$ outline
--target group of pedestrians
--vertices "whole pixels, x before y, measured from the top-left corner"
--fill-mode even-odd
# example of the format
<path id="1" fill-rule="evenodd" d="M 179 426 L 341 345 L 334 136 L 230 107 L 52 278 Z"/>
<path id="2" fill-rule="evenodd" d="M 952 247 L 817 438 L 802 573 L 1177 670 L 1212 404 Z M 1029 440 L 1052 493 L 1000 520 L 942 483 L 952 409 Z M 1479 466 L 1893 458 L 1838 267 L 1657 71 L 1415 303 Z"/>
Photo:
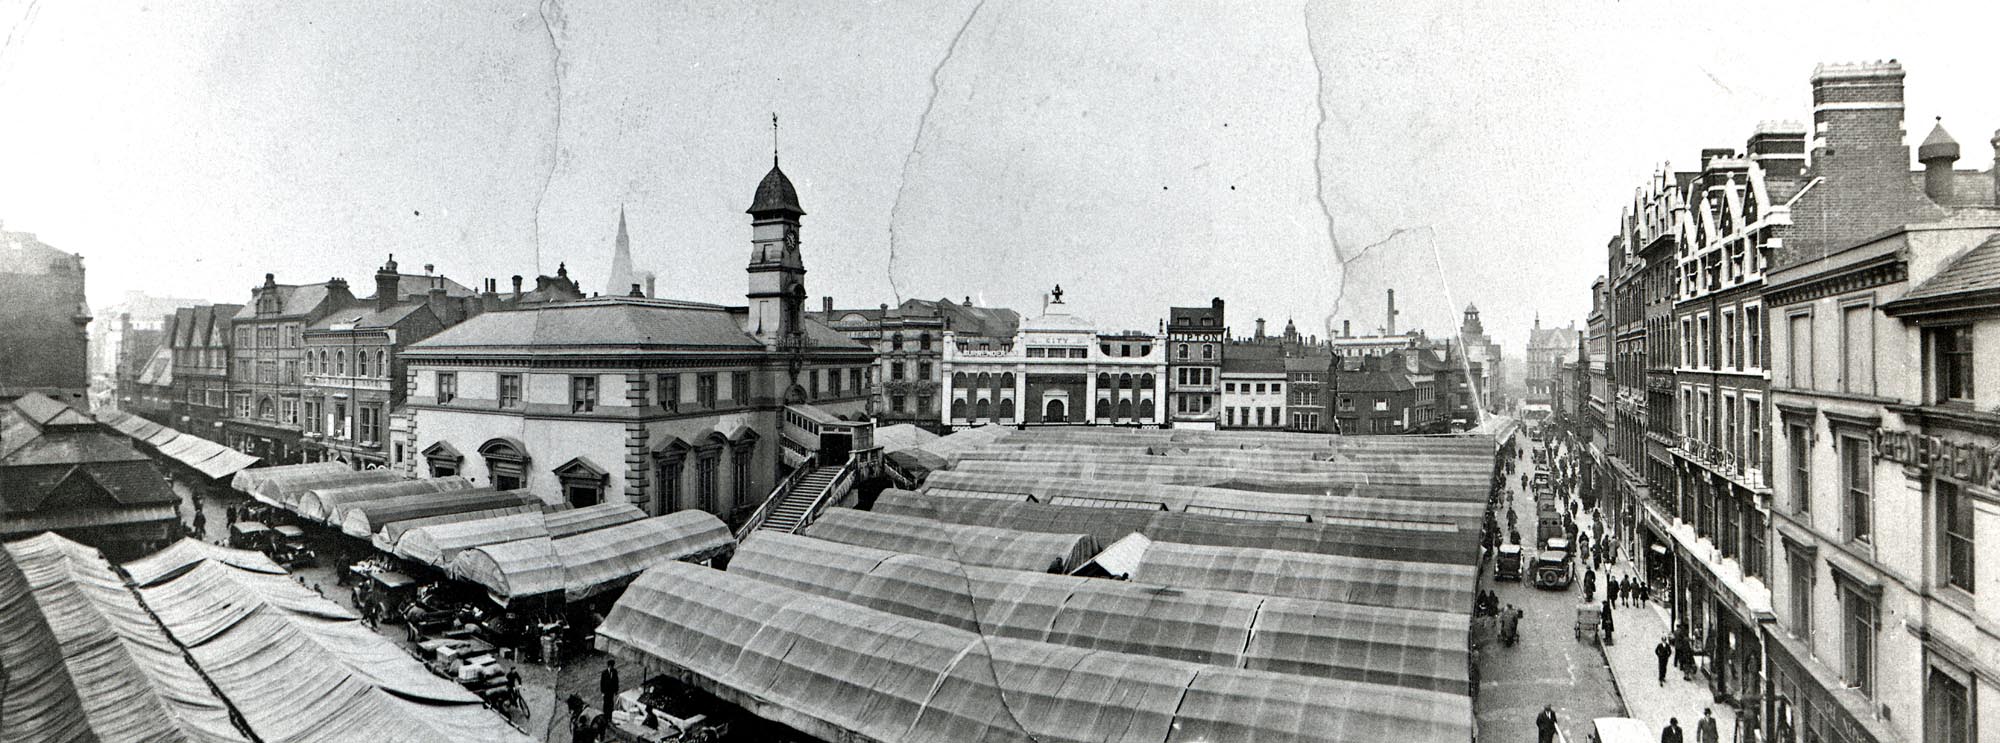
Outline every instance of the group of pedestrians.
<path id="1" fill-rule="evenodd" d="M 1702 717 L 1696 722 L 1695 743 L 1720 743 L 1719 724 L 1713 713 L 1712 708 L 1704 708 Z M 1670 718 L 1668 725 L 1662 730 L 1661 743 L 1685 743 L 1685 733 L 1677 718 Z"/>

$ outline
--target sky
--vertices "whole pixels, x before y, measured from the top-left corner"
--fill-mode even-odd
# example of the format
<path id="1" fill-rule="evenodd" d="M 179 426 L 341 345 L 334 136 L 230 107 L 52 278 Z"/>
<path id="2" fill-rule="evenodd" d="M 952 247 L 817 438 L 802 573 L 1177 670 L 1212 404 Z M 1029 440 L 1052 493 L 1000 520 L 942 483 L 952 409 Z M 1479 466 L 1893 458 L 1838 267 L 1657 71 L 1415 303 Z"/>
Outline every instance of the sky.
<path id="1" fill-rule="evenodd" d="M 1039 313 L 1045 293 L 1060 283 L 1070 309 L 1108 329 L 1156 329 L 1167 308 L 1225 298 L 1233 331 L 1247 336 L 1257 318 L 1323 335 L 1343 319 L 1370 331 L 1384 324 L 1384 289 L 1397 290 L 1398 327 L 1451 333 L 1467 303 L 1479 306 L 1488 332 L 1517 354 L 1532 323 L 1581 325 L 1622 207 L 1662 163 L 1690 169 L 1702 147 L 1740 147 L 1760 119 L 1810 120 L 1809 75 L 1817 62 L 1898 58 L 1907 69 L 1908 139 L 1914 145 L 1938 116 L 1963 145 L 1959 168 L 1988 168 L 2000 112 L 1983 33 L 2000 14 L 2000 4 L 1349 2 L 1262 3 L 744 2 L 141 2 L 0 0 L 0 223 L 86 257 L 93 304 L 115 303 L 127 291 L 242 303 L 266 271 L 291 284 L 343 277 L 360 288 L 390 253 L 408 273 L 427 265 L 467 285 L 566 268 L 590 291 L 603 291 L 620 208 L 628 215 L 636 267 L 658 273 L 661 296 L 740 305 L 749 253 L 748 203 L 776 148 L 802 199 L 807 291 L 848 308 L 945 297 Z"/>

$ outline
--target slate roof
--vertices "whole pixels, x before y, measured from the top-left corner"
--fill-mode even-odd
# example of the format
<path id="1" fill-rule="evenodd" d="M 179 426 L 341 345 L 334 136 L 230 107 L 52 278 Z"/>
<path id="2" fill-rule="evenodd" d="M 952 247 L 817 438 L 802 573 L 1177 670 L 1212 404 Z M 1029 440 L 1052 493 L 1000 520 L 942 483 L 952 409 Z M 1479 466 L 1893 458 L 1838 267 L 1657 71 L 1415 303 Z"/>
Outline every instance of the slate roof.
<path id="1" fill-rule="evenodd" d="M 521 311 L 483 313 L 408 347 L 409 355 L 475 352 L 494 353 L 600 351 L 638 351 L 670 349 L 761 351 L 764 344 L 743 330 L 740 318 L 747 309 L 679 301 L 628 297 L 601 297 Z M 804 329 L 809 343 L 817 347 L 842 350 L 867 350 L 862 345 L 819 322 L 807 318 Z"/>
<path id="2" fill-rule="evenodd" d="M 1376 370 L 1356 371 L 1341 371 L 1338 381 L 1338 388 L 1343 392 L 1405 391 L 1414 389 L 1414 385 L 1405 374 L 1398 371 L 1380 371 Z"/>
<path id="3" fill-rule="evenodd" d="M 150 459 L 132 446 L 128 439 L 106 430 L 80 411 L 38 394 L 26 395 L 0 411 L 0 479 L 7 485 L 0 488 L 0 512 L 13 513 L 41 510 L 47 497 L 65 482 L 80 478 L 94 483 L 122 507 L 178 502 L 178 498 Z"/>
<path id="4" fill-rule="evenodd" d="M 443 276 L 399 274 L 398 299 L 414 296 L 427 296 L 429 290 L 435 282 L 440 282 L 448 297 L 468 297 L 476 295 L 476 291 Z"/>
<path id="5" fill-rule="evenodd" d="M 780 170 L 774 156 L 773 167 L 764 177 L 757 187 L 752 206 L 745 212 L 755 215 L 766 213 L 789 214 L 793 216 L 801 216 L 806 213 L 799 204 L 799 199 L 795 188 L 786 175 Z"/>
<path id="6" fill-rule="evenodd" d="M 2000 290 L 2000 235 L 1996 235 L 1963 253 L 1919 286 L 1885 308 L 1890 310 L 1958 295 Z"/>
<path id="7" fill-rule="evenodd" d="M 392 306 L 385 310 L 375 311 L 372 305 L 344 310 L 338 310 L 310 326 L 308 330 L 332 330 L 334 326 L 352 323 L 354 328 L 391 328 L 414 313 L 427 310 L 428 304 L 421 302 L 412 302 Z"/>

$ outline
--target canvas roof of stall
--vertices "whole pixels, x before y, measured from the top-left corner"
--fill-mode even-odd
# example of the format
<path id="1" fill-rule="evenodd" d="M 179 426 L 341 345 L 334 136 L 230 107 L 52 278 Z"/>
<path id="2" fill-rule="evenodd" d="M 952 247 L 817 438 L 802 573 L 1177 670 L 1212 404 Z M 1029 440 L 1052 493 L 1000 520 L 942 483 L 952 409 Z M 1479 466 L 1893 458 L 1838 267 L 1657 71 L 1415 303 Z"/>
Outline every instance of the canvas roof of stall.
<path id="1" fill-rule="evenodd" d="M 0 552 L 0 624 L 10 636 L 0 647 L 0 668 L 6 668 L 9 693 L 0 696 L 0 717 L 10 725 L 4 737 L 10 740 L 112 741 L 141 740 L 162 742 L 215 743 L 250 740 L 230 722 L 227 704 L 211 690 L 98 551 L 51 533 L 9 543 Z"/>
<path id="2" fill-rule="evenodd" d="M 584 507 L 547 512 L 543 520 L 550 538 L 559 538 L 640 520 L 647 517 L 644 511 L 629 502 L 608 502 Z"/>
<path id="3" fill-rule="evenodd" d="M 1014 493 L 1046 502 L 1063 497 L 1165 504 L 1168 510 L 1179 511 L 1200 507 L 1301 515 L 1328 521 L 1346 519 L 1411 523 L 1410 529 L 1437 530 L 1427 525 L 1444 524 L 1469 529 L 1479 525 L 1484 514 L 1484 501 L 1402 499 L 1375 494 L 1359 495 L 1329 487 L 1323 494 L 1253 492 L 1230 488 L 1136 482 L 1119 479 L 1085 479 L 1057 476 L 1005 475 L 953 470 L 933 472 L 922 487 L 923 491 L 955 495 L 983 493 Z"/>
<path id="4" fill-rule="evenodd" d="M 522 514 L 540 514 L 546 506 L 538 504 L 520 505 L 398 521 L 386 523 L 369 539 L 373 545 L 384 552 L 401 554 L 398 550 L 402 537 L 411 531 L 427 527 L 469 522 Z M 428 564 L 436 564 L 432 561 L 424 561 Z M 448 565 L 448 557 L 443 561 Z"/>
<path id="5" fill-rule="evenodd" d="M 463 550 L 486 545 L 495 545 L 538 537 L 546 537 L 548 533 L 545 520 L 540 512 L 524 512 L 476 519 L 428 525 L 404 531 L 394 544 L 395 554 L 443 569 L 448 569 L 453 559 Z"/>
<path id="6" fill-rule="evenodd" d="M 1274 458 L 1239 450 L 1171 450 L 1152 454 L 1126 449 L 1100 448 L 1070 444 L 1048 445 L 1013 445 L 1004 443 L 981 447 L 959 454 L 954 469 L 966 468 L 974 462 L 1003 462 L 1074 465 L 1138 465 L 1186 468 L 1227 468 L 1233 472 L 1250 472 L 1282 484 L 1288 481 L 1397 485 L 1453 485 L 1486 486 L 1493 458 L 1485 456 L 1460 462 L 1445 462 L 1435 459 L 1398 455 L 1381 462 L 1364 463 L 1288 457 Z M 1255 480 L 1245 480 L 1244 489 L 1256 489 Z"/>
<path id="7" fill-rule="evenodd" d="M 857 735 L 876 740 L 1250 740 L 1300 741 L 1469 740 L 1472 722 L 1470 699 L 1460 694 L 1217 666 L 1003 637 L 992 637 L 775 586 L 751 578 L 690 565 L 668 564 L 648 572 L 627 589 L 598 631 L 599 646 L 649 672 L 685 669 L 704 688 L 772 719 L 827 740 Z"/>
<path id="8" fill-rule="evenodd" d="M 338 526 L 349 507 L 362 503 L 417 494 L 474 489 L 472 483 L 463 477 L 449 476 L 437 478 L 400 479 L 352 484 L 342 482 L 310 488 L 297 499 L 295 512 L 309 519 Z"/>
<path id="9" fill-rule="evenodd" d="M 1096 541 L 1084 533 L 1063 534 L 1020 531 L 1002 528 L 943 523 L 936 520 L 842 508 L 829 509 L 803 531 L 806 535 L 821 539 L 902 553 L 927 555 L 980 566 L 1043 572 L 1065 572 L 1079 565 L 1096 551 Z"/>
<path id="10" fill-rule="evenodd" d="M 1477 534 L 1469 533 L 1454 535 L 1319 523 L 1249 521 L 1198 513 L 1112 509 L 971 498 L 943 497 L 891 489 L 879 494 L 873 509 L 878 512 L 925 517 L 951 523 L 991 526 L 1032 532 L 1089 533 L 1100 544 L 1109 544 L 1135 531 L 1163 541 L 1222 546 L 1265 547 L 1309 553 L 1382 557 L 1401 560 L 1468 565 L 1477 559 Z"/>
<path id="11" fill-rule="evenodd" d="M 145 604 L 264 742 L 351 740 L 379 743 L 414 743 L 530 740 L 470 692 L 434 675 L 389 640 L 366 628 L 352 612 L 300 585 L 271 563 L 242 567 L 247 556 L 188 539 L 174 552 L 134 563 L 131 569 Z"/>
<path id="12" fill-rule="evenodd" d="M 1414 483 L 1368 481 L 1371 476 L 1336 472 L 1281 472 L 1240 467 L 1167 464 L 1133 464 L 1078 461 L 1031 461 L 963 460 L 944 471 L 961 477 L 982 476 L 997 482 L 1045 482 L 1066 480 L 1109 481 L 1136 484 L 1157 484 L 1205 487 L 1255 495 L 1338 495 L 1483 504 L 1490 478 L 1490 459 L 1476 479 L 1454 476 L 1443 482 L 1427 482 L 1422 475 L 1411 472 L 1422 467 L 1421 463 L 1384 467 L 1377 480 L 1387 479 L 1391 474 Z"/>
<path id="13" fill-rule="evenodd" d="M 853 546 L 787 534 L 766 534 L 746 543 L 730 563 L 729 571 L 776 585 L 908 617 L 992 635 L 1241 668 L 1282 670 L 1289 673 L 1458 692 L 1467 688 L 1470 623 L 1463 611 L 1423 611 L 1207 589 L 1168 590 L 1157 585 L 971 566 L 939 558 Z"/>
<path id="14" fill-rule="evenodd" d="M 310 472 L 331 473 L 351 470 L 350 466 L 337 462 L 317 462 L 308 463 L 249 468 L 236 473 L 231 479 L 230 488 L 246 494 L 252 493 L 265 482 L 271 479 Z"/>
<path id="15" fill-rule="evenodd" d="M 256 493 L 251 494 L 260 500 L 296 510 L 301 500 L 308 492 L 316 489 L 349 486 L 403 480 L 405 476 L 390 470 L 357 470 L 345 469 L 338 473 L 307 473 L 274 477 L 260 484 Z"/>
<path id="16" fill-rule="evenodd" d="M 732 550 L 736 544 L 726 525 L 707 512 L 689 510 L 615 525 L 560 538 L 542 536 L 463 549 L 449 563 L 452 575 L 483 585 L 497 602 L 506 605 L 515 599 L 561 591 L 567 600 L 581 600 L 616 585 L 655 565 L 682 559 L 705 559 Z"/>
<path id="17" fill-rule="evenodd" d="M 542 499 L 529 490 L 458 489 L 418 493 L 350 504 L 340 514 L 339 525 L 344 534 L 359 538 L 368 539 L 387 524 L 397 521 L 466 512 L 486 511 L 518 505 L 542 506 Z"/>

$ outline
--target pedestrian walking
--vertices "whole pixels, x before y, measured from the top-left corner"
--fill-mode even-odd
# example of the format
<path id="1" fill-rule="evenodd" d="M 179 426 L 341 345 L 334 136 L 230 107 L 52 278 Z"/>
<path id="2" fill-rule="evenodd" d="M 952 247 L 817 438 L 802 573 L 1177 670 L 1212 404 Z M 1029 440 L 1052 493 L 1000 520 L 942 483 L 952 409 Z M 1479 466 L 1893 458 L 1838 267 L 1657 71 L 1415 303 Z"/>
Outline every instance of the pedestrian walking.
<path id="1" fill-rule="evenodd" d="M 1694 674 L 1694 666 L 1693 649 L 1685 634 L 1681 634 L 1676 636 L 1675 645 L 1675 659 L 1677 667 L 1682 671 L 1684 680 L 1693 680 Z"/>
<path id="2" fill-rule="evenodd" d="M 1611 602 L 1607 600 L 1600 605 L 1600 622 L 1604 645 L 1614 645 L 1613 633 L 1615 628 Z"/>
<path id="3" fill-rule="evenodd" d="M 1697 723 L 1697 743 L 1719 743 L 1719 737 L 1717 721 L 1712 714 L 1712 708 L 1704 708 L 1703 716 Z"/>
<path id="4" fill-rule="evenodd" d="M 1606 589 L 1608 602 L 1608 606 L 1618 606 L 1621 598 L 1621 592 L 1623 584 L 1623 578 L 1611 578 L 1607 583 Z"/>
<path id="5" fill-rule="evenodd" d="M 205 515 L 200 510 L 196 510 L 193 516 L 192 525 L 195 537 L 199 539 L 205 539 L 205 528 L 206 522 Z"/>
<path id="6" fill-rule="evenodd" d="M 615 658 L 607 659 L 607 665 L 600 675 L 600 689 L 603 700 L 602 710 L 604 715 L 610 715 L 619 687 L 619 676 L 616 666 Z"/>
<path id="7" fill-rule="evenodd" d="M 1673 653 L 1667 637 L 1662 637 L 1654 651 L 1657 661 L 1659 685 L 1663 686 L 1666 677 L 1669 661 Z"/>
<path id="8" fill-rule="evenodd" d="M 1669 724 L 1663 731 L 1661 737 L 1661 743 L 1684 743 L 1683 729 L 1679 725 L 1677 718 L 1670 718 Z"/>
<path id="9" fill-rule="evenodd" d="M 1586 569 L 1583 579 L 1583 598 L 1586 603 L 1592 602 L 1594 598 L 1596 586 L 1596 579 L 1597 575 L 1594 569 Z"/>
<path id="10" fill-rule="evenodd" d="M 1538 715 L 1536 721 L 1538 732 L 1538 743 L 1553 743 L 1556 734 L 1557 724 L 1557 715 L 1550 706 L 1546 705 Z"/>

